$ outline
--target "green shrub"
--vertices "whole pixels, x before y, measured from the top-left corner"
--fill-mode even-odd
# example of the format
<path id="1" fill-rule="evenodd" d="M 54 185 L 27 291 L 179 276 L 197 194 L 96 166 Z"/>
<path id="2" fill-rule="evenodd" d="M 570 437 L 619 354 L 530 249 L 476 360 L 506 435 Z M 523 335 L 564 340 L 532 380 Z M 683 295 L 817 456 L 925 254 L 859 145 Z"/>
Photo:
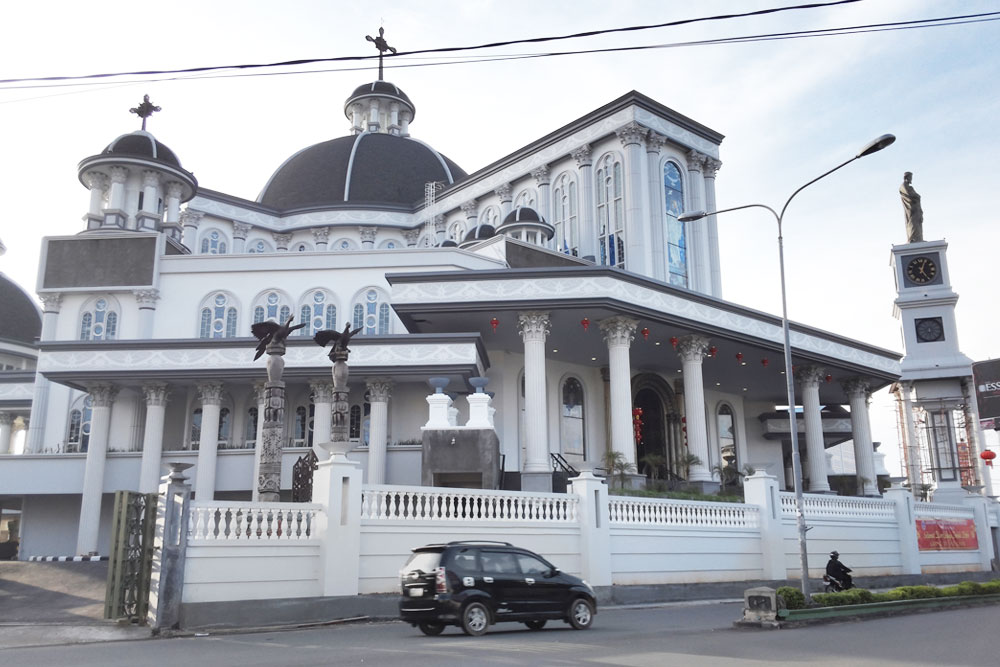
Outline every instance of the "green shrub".
<path id="1" fill-rule="evenodd" d="M 942 591 L 936 587 L 927 585 L 919 585 L 917 586 L 903 586 L 892 590 L 901 591 L 904 596 L 899 599 L 920 599 L 942 597 Z"/>
<path id="2" fill-rule="evenodd" d="M 866 604 L 875 601 L 874 596 L 870 591 L 863 589 L 852 589 L 850 590 L 832 593 L 813 594 L 813 600 L 822 606 L 838 606 L 862 604 Z"/>
<path id="3" fill-rule="evenodd" d="M 802 609 L 806 608 L 806 602 L 804 594 L 798 589 L 788 586 L 782 586 L 777 589 L 776 594 L 784 603 L 785 609 Z"/>
<path id="4" fill-rule="evenodd" d="M 994 580 L 980 584 L 981 591 L 983 595 L 994 594 L 1000 594 L 1000 580 Z"/>
<path id="5" fill-rule="evenodd" d="M 939 588 L 927 585 L 909 586 L 901 586 L 882 593 L 875 593 L 862 589 L 853 589 L 837 593 L 826 593 L 812 595 L 812 601 L 816 604 L 822 606 L 837 606 L 869 603 L 957 596 L 968 596 L 1000 594 L 1000 579 L 982 583 L 966 581 L 955 585 Z M 789 605 L 789 609 L 796 608 Z"/>

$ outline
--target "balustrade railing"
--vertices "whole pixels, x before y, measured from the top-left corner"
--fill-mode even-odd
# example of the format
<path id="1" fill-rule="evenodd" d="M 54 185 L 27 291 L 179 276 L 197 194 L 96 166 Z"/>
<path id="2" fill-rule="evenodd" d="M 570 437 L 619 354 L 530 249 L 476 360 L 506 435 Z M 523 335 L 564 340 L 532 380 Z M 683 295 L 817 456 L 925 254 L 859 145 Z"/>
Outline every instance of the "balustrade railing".
<path id="1" fill-rule="evenodd" d="M 893 501 L 877 498 L 869 498 L 842 496 L 833 496 L 813 494 L 805 494 L 803 500 L 805 515 L 813 517 L 876 520 L 895 521 L 895 507 Z M 782 491 L 780 500 L 783 515 L 794 516 L 796 511 L 795 494 Z"/>
<path id="2" fill-rule="evenodd" d="M 497 491 L 465 489 L 446 490 L 430 487 L 370 486 L 363 487 L 362 502 L 362 520 L 452 521 L 577 522 L 579 498 L 571 494 L 534 494 L 527 492 Z"/>
<path id="3" fill-rule="evenodd" d="M 293 505 L 284 503 L 230 503 L 222 501 L 192 502 L 190 506 L 189 540 L 224 541 L 300 541 L 315 538 L 316 516 L 322 510 L 321 506 L 314 504 L 297 503 Z"/>
<path id="4" fill-rule="evenodd" d="M 613 496 L 609 498 L 609 510 L 611 524 L 680 526 L 759 528 L 759 510 L 758 506 L 735 503 L 726 503 L 626 497 Z"/>
<path id="5" fill-rule="evenodd" d="M 937 503 L 919 501 L 914 503 L 914 511 L 916 516 L 944 518 L 974 518 L 974 512 L 972 508 L 964 505 L 960 505 Z"/>

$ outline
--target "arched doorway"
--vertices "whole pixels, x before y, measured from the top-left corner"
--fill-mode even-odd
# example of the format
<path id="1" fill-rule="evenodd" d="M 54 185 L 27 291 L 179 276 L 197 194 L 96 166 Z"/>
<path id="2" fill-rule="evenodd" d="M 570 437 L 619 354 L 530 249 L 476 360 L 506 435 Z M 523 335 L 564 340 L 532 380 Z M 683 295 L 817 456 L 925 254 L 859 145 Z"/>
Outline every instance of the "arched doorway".
<path id="1" fill-rule="evenodd" d="M 647 456 L 659 457 L 660 466 L 656 473 L 655 478 L 667 479 L 675 477 L 678 472 L 676 462 L 681 442 L 680 422 L 673 392 L 667 382 L 657 374 L 642 374 L 633 378 L 633 407 L 643 409 L 642 417 L 643 423 L 641 440 L 636 443 L 636 463 L 638 472 L 653 477 Z"/>

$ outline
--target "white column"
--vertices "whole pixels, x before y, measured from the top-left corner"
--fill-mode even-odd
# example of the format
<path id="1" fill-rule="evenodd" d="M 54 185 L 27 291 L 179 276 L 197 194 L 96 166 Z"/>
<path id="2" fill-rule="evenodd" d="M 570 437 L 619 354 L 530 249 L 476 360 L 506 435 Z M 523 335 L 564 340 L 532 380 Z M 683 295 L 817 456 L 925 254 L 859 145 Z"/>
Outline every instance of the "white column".
<path id="1" fill-rule="evenodd" d="M 288 246 L 293 235 L 289 233 L 272 233 L 272 237 L 275 242 L 277 252 L 288 252 Z"/>
<path id="2" fill-rule="evenodd" d="M 603 480 L 596 477 L 589 471 L 585 471 L 571 480 L 572 492 L 580 498 L 578 520 L 580 528 L 581 558 L 581 575 L 593 586 L 612 586 L 610 528 L 608 502 L 608 487 Z"/>
<path id="3" fill-rule="evenodd" d="M 759 506 L 762 567 L 762 578 L 766 580 L 782 580 L 787 578 L 781 508 L 778 481 L 776 477 L 768 474 L 762 470 L 759 470 L 744 479 L 745 504 Z"/>
<path id="4" fill-rule="evenodd" d="M 712 477 L 708 467 L 709 456 L 703 376 L 703 360 L 710 344 L 709 339 L 698 335 L 688 335 L 680 338 L 678 353 L 682 361 L 682 370 L 685 404 L 685 424 L 687 429 L 688 447 L 689 452 L 697 456 L 702 462 L 691 466 L 689 480 L 699 482 L 703 481 L 710 482 Z"/>
<path id="5" fill-rule="evenodd" d="M 609 363 L 610 417 L 611 451 L 623 454 L 627 463 L 636 464 L 636 457 L 632 419 L 632 407 L 630 349 L 639 320 L 621 316 L 602 320 L 599 325 L 608 347 Z"/>
<path id="6" fill-rule="evenodd" d="M 320 445 L 331 441 L 333 393 L 333 384 L 329 381 L 314 381 L 310 383 L 314 408 L 313 425 L 313 439 L 312 448 L 317 457 L 324 453 Z"/>
<path id="7" fill-rule="evenodd" d="M 149 383 L 142 386 L 146 403 L 146 415 L 144 428 L 142 456 L 138 490 L 142 493 L 151 493 L 158 491 L 161 475 L 161 462 L 163 435 L 166 408 L 168 397 L 167 385 L 163 383 Z"/>
<path id="8" fill-rule="evenodd" d="M 538 214 L 547 222 L 551 224 L 552 220 L 552 216 L 550 186 L 550 173 L 547 164 L 537 168 L 531 172 L 532 177 L 534 178 L 539 191 Z M 542 239 L 539 239 L 539 244 L 543 243 Z"/>
<path id="9" fill-rule="evenodd" d="M 461 209 L 466 218 L 466 234 L 477 228 L 478 208 L 478 203 L 475 199 L 461 204 Z M 460 244 L 465 239 L 464 238 L 455 239 L 455 242 Z"/>
<path id="10" fill-rule="evenodd" d="M 722 298 L 721 263 L 720 259 L 718 225 L 716 216 L 712 215 L 707 218 L 706 224 L 708 235 L 711 282 L 711 295 L 717 298 Z M 713 211 L 718 209 L 715 188 L 715 176 L 722 164 L 719 160 L 712 158 L 706 158 L 704 169 L 704 179 L 706 210 Z"/>
<path id="11" fill-rule="evenodd" d="M 0 412 L 0 454 L 6 454 L 11 452 L 11 443 L 13 416 L 11 413 Z"/>
<path id="12" fill-rule="evenodd" d="M 318 227 L 312 229 L 312 233 L 317 251 L 327 251 L 329 235 L 329 227 Z"/>
<path id="13" fill-rule="evenodd" d="M 110 183 L 108 208 L 114 210 L 122 210 L 125 203 L 125 185 L 129 171 L 123 167 L 112 167 L 110 170 Z"/>
<path id="14" fill-rule="evenodd" d="M 666 141 L 666 137 L 657 133 L 650 131 L 646 144 L 648 183 L 650 238 L 651 257 L 650 274 L 653 278 L 663 281 L 668 280 L 666 264 L 666 253 L 667 243 L 664 225 L 664 213 L 661 196 L 664 187 L 660 167 L 660 152 Z"/>
<path id="15" fill-rule="evenodd" d="M 432 223 L 435 236 L 434 236 L 436 245 L 439 245 L 447 239 L 447 232 L 446 223 L 442 215 L 434 215 Z"/>
<path id="16" fill-rule="evenodd" d="M 594 185 L 592 171 L 592 152 L 589 145 L 583 145 L 570 153 L 575 160 L 580 173 L 579 184 L 579 193 L 580 199 L 578 206 L 580 225 L 579 251 L 582 258 L 595 262 L 597 233 L 595 223 Z"/>
<path id="17" fill-rule="evenodd" d="M 519 331 L 524 341 L 524 373 L 525 391 L 524 428 L 526 443 L 526 457 L 522 473 L 549 473 L 551 469 L 549 463 L 548 428 L 546 390 L 546 366 L 545 341 L 550 329 L 549 312 L 529 311 L 518 313 Z"/>
<path id="18" fill-rule="evenodd" d="M 47 416 L 48 398 L 50 383 L 40 372 L 36 372 L 35 376 L 28 432 L 24 444 L 24 452 L 29 453 L 41 452 L 44 447 L 45 424 Z M 43 306 L 42 325 L 40 335 L 40 341 L 49 341 L 56 339 L 56 329 L 61 306 L 62 294 L 55 292 L 38 294 Z"/>
<path id="19" fill-rule="evenodd" d="M 642 275 L 648 275 L 647 252 L 651 252 L 645 231 L 645 225 L 649 216 L 644 212 L 649 198 L 645 196 L 643 173 L 644 162 L 642 158 L 644 139 L 649 130 L 636 123 L 631 122 L 615 131 L 624 149 L 624 178 L 626 241 L 626 267 L 629 271 Z"/>
<path id="20" fill-rule="evenodd" d="M 806 366 L 799 369 L 794 375 L 800 382 L 800 390 L 804 414 L 806 447 L 808 463 L 809 491 L 815 493 L 829 493 L 830 489 L 826 464 L 825 448 L 819 392 L 819 387 L 825 376 L 825 369 L 814 366 Z"/>
<path id="21" fill-rule="evenodd" d="M 706 294 L 710 293 L 711 285 L 709 262 L 707 221 L 698 221 L 691 223 L 687 223 L 689 235 L 687 246 L 690 270 L 689 285 L 693 290 Z M 687 203 L 689 210 L 705 210 L 704 183 L 702 172 L 706 156 L 697 151 L 691 150 L 687 155 L 688 182 Z"/>
<path id="22" fill-rule="evenodd" d="M 258 481 L 260 473 L 260 464 L 261 446 L 263 435 L 264 414 L 266 405 L 266 396 L 265 383 L 261 382 L 256 382 L 253 387 L 253 398 L 256 402 L 257 410 L 257 422 L 255 434 L 254 461 L 253 477 L 251 481 L 252 491 L 252 502 L 260 502 Z M 320 456 L 321 452 L 317 451 L 317 457 L 323 460 Z M 324 451 L 323 457 L 327 456 Z"/>
<path id="23" fill-rule="evenodd" d="M 138 289 L 133 291 L 138 306 L 139 314 L 139 330 L 138 335 L 139 339 L 149 339 L 153 337 L 153 332 L 156 303 L 160 297 L 158 289 Z"/>
<path id="24" fill-rule="evenodd" d="M 921 568 L 919 556 L 918 541 L 916 530 L 914 497 L 911 492 L 894 483 L 885 493 L 885 498 L 893 502 L 899 537 L 900 547 L 902 574 L 921 574 Z"/>
<path id="25" fill-rule="evenodd" d="M 907 477 L 911 492 L 918 493 L 920 486 L 923 482 L 921 472 L 920 447 L 917 439 L 913 413 L 913 407 L 911 399 L 912 383 L 902 382 L 896 396 L 901 399 L 903 403 L 904 424 L 906 440 L 906 453 Z"/>
<path id="26" fill-rule="evenodd" d="M 110 429 L 110 414 L 118 389 L 111 384 L 96 384 L 88 387 L 92 403 L 91 428 L 84 474 L 78 535 L 76 551 L 78 555 L 98 554 L 98 545 L 105 465 Z"/>
<path id="27" fill-rule="evenodd" d="M 108 186 L 108 179 L 105 175 L 95 171 L 89 171 L 85 176 L 87 185 L 90 190 L 90 197 L 89 214 L 93 216 L 98 216 L 103 208 L 104 194 Z"/>
<path id="28" fill-rule="evenodd" d="M 368 484 L 385 484 L 388 426 L 388 402 L 391 394 L 392 382 L 386 379 L 375 379 L 367 382 L 370 402 L 370 423 L 368 465 Z"/>
<path id="29" fill-rule="evenodd" d="M 196 483 L 195 492 L 197 501 L 210 501 L 214 499 L 218 441 L 218 435 L 223 388 L 221 383 L 207 382 L 198 384 L 202 413 L 198 456 L 196 472 Z"/>
<path id="30" fill-rule="evenodd" d="M 183 193 L 183 185 L 175 181 L 169 181 L 166 188 L 165 214 L 164 223 L 177 224 L 180 222 L 180 204 Z"/>
<path id="31" fill-rule="evenodd" d="M 512 208 L 512 189 L 510 184 L 506 183 L 496 188 L 494 192 L 500 200 L 500 206 L 501 210 L 500 217 L 501 224 Z"/>
<path id="32" fill-rule="evenodd" d="M 378 231 L 376 227 L 359 227 L 358 230 L 361 241 L 361 246 L 363 250 L 371 250 L 375 248 L 375 241 Z"/>
<path id="33" fill-rule="evenodd" d="M 863 378 L 853 378 L 841 383 L 848 396 L 850 406 L 855 457 L 856 472 L 859 479 L 859 496 L 879 496 L 874 463 L 874 452 L 868 410 L 869 386 Z"/>
<path id="34" fill-rule="evenodd" d="M 249 233 L 252 228 L 251 224 L 239 222 L 233 222 L 233 235 L 234 239 L 233 244 L 233 254 L 241 254 L 246 252 L 246 240 Z"/>
<path id="35" fill-rule="evenodd" d="M 198 229 L 203 213 L 188 208 L 183 211 L 180 217 L 182 228 L 182 244 L 194 252 L 197 250 L 197 243 Z"/>

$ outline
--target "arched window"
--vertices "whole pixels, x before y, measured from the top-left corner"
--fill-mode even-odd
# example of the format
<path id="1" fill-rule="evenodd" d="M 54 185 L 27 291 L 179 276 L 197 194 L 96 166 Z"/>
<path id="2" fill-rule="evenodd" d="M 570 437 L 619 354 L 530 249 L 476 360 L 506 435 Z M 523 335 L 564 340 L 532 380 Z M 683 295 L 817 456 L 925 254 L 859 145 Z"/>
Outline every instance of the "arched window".
<path id="1" fill-rule="evenodd" d="M 500 211 L 496 206 L 492 205 L 482 210 L 478 218 L 478 226 L 489 225 L 495 229 L 500 223 Z"/>
<path id="2" fill-rule="evenodd" d="M 260 254 L 272 252 L 270 245 L 265 241 L 261 239 L 256 240 L 248 243 L 246 247 L 248 253 L 255 254 Z"/>
<path id="3" fill-rule="evenodd" d="M 92 414 L 92 398 L 88 395 L 78 398 L 70 412 L 68 429 L 66 441 L 66 452 L 84 452 L 88 451 Z"/>
<path id="4" fill-rule="evenodd" d="M 305 406 L 296 406 L 293 428 L 293 446 L 300 447 L 311 446 L 311 431 L 309 428 L 309 413 Z"/>
<path id="5" fill-rule="evenodd" d="M 237 310 L 234 299 L 229 295 L 223 292 L 218 292 L 203 301 L 199 315 L 199 338 L 222 338 L 235 337 L 237 333 Z"/>
<path id="6" fill-rule="evenodd" d="M 585 458 L 585 423 L 584 392 L 582 383 L 577 378 L 569 377 L 563 383 L 561 391 L 560 431 L 561 447 L 562 453 Z"/>
<path id="7" fill-rule="evenodd" d="M 282 323 L 286 322 L 291 315 L 292 311 L 288 298 L 283 294 L 275 290 L 270 290 L 257 297 L 254 303 L 253 318 L 253 323 L 263 322 L 269 320 Z"/>
<path id="8" fill-rule="evenodd" d="M 312 250 L 311 246 L 308 243 L 302 242 L 294 244 L 294 251 L 299 252 L 307 252 Z"/>
<path id="9" fill-rule="evenodd" d="M 223 449 L 229 449 L 231 433 L 231 410 L 227 407 L 221 407 L 219 415 L 219 421 L 217 434 L 218 448 Z M 200 438 L 202 430 L 202 425 L 203 411 L 201 407 L 197 407 L 192 412 L 190 437 L 192 450 L 198 450 L 200 445 Z"/>
<path id="10" fill-rule="evenodd" d="M 531 208 L 537 212 L 537 198 L 534 190 L 529 188 L 518 193 L 513 202 L 514 209 L 518 210 L 522 208 Z"/>
<path id="11" fill-rule="evenodd" d="M 330 247 L 332 251 L 346 251 L 357 250 L 358 248 L 357 244 L 352 240 L 345 238 L 341 238 L 334 242 Z"/>
<path id="12" fill-rule="evenodd" d="M 679 167 L 674 162 L 666 162 L 663 171 L 665 202 L 666 247 L 667 259 L 668 280 L 670 284 L 684 287 L 688 286 L 687 260 L 685 230 L 685 224 L 678 219 L 684 209 L 683 184 Z"/>
<path id="13" fill-rule="evenodd" d="M 80 340 L 113 340 L 117 338 L 118 318 L 118 303 L 109 297 L 100 297 L 88 303 L 85 307 L 80 319 Z"/>
<path id="14" fill-rule="evenodd" d="M 388 239 L 381 242 L 379 246 L 380 249 L 396 249 L 402 247 L 406 245 L 395 239 Z"/>
<path id="15" fill-rule="evenodd" d="M 201 254 L 207 254 L 218 255 L 227 254 L 227 237 L 217 230 L 212 230 L 203 237 L 201 244 Z"/>
<path id="16" fill-rule="evenodd" d="M 449 227 L 448 237 L 457 243 L 461 243 L 464 239 L 466 232 L 466 223 L 463 221 L 457 221 L 452 223 Z"/>
<path id="17" fill-rule="evenodd" d="M 259 415 L 257 406 L 248 408 L 244 432 L 244 448 L 251 449 L 255 446 L 256 442 L 258 421 Z"/>
<path id="18" fill-rule="evenodd" d="M 298 330 L 300 335 L 311 337 L 320 330 L 337 328 L 337 310 L 332 293 L 323 289 L 316 289 L 308 292 L 299 308 L 299 323 L 306 321 L 309 325 Z"/>
<path id="19" fill-rule="evenodd" d="M 361 328 L 364 335 L 385 334 L 390 333 L 390 318 L 389 307 L 378 290 L 374 288 L 369 288 L 362 293 L 361 298 L 354 304 L 352 323 L 354 328 Z"/>
<path id="20" fill-rule="evenodd" d="M 716 417 L 721 465 L 729 467 L 735 471 L 739 470 L 734 414 L 730 405 L 724 403 L 719 405 L 716 413 Z"/>
<path id="21" fill-rule="evenodd" d="M 575 256 L 579 256 L 579 225 L 577 209 L 577 188 L 575 179 L 568 173 L 563 173 L 556 179 L 553 191 L 553 219 L 552 223 L 555 229 L 554 239 L 556 251 Z"/>
<path id="22" fill-rule="evenodd" d="M 597 220 L 600 263 L 607 266 L 625 268 L 625 223 L 622 174 L 621 162 L 616 155 L 608 154 L 601 159 L 596 170 Z"/>
<path id="23" fill-rule="evenodd" d="M 357 405 L 350 406 L 349 417 L 349 438 L 352 440 L 360 440 L 361 424 L 361 406 Z"/>

